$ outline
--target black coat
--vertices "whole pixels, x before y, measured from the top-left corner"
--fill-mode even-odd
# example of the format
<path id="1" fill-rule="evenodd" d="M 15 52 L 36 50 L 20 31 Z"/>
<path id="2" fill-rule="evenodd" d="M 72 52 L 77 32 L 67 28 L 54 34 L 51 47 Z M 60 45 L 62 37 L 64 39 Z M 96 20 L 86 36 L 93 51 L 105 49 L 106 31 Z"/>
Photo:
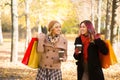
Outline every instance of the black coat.
<path id="1" fill-rule="evenodd" d="M 103 54 L 107 54 L 108 53 L 108 49 L 105 44 L 104 41 L 99 38 L 100 39 L 95 39 L 93 43 L 92 41 L 89 45 L 87 51 L 88 49 L 88 68 L 89 80 L 104 80 L 104 77 L 100 62 L 99 57 L 98 51 L 99 51 Z M 76 65 L 77 63 L 77 74 L 78 80 L 81 80 L 82 79 L 83 71 L 84 73 L 83 61 L 84 63 L 83 58 L 83 50 L 81 53 L 77 55 L 74 53 L 74 55 L 73 55 L 76 60 L 77 60 Z M 82 48 L 84 48 L 84 46 L 82 43 L 81 38 L 79 37 L 77 37 L 75 41 L 74 45 L 78 44 L 82 44 L 83 46 Z"/>

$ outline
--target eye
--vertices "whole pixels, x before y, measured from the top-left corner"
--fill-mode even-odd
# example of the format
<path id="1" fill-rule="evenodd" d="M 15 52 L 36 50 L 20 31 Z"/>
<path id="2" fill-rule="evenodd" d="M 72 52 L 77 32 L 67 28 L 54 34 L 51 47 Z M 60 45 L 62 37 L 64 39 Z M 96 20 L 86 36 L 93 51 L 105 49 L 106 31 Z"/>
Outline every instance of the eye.
<path id="1" fill-rule="evenodd" d="M 86 26 L 81 26 L 81 28 L 86 28 Z"/>
<path id="2" fill-rule="evenodd" d="M 84 28 L 86 26 L 80 26 L 80 28 Z"/>
<path id="3" fill-rule="evenodd" d="M 61 28 L 61 26 L 55 26 L 55 28 Z"/>

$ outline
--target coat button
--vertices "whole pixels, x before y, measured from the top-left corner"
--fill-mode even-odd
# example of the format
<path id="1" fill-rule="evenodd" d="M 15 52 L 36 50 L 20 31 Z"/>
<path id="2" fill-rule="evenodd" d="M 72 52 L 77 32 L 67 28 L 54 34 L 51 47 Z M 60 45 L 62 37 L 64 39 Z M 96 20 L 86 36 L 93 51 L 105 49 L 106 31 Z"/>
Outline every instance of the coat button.
<path id="1" fill-rule="evenodd" d="M 46 64 L 45 67 L 47 66 Z"/>
<path id="2" fill-rule="evenodd" d="M 48 58 L 48 56 L 45 57 Z"/>
<path id="3" fill-rule="evenodd" d="M 55 58 L 52 57 L 51 59 L 53 60 Z"/>
<path id="4" fill-rule="evenodd" d="M 66 44 L 66 42 L 63 43 Z"/>
<path id="5" fill-rule="evenodd" d="M 55 50 L 52 51 L 55 52 Z"/>
<path id="6" fill-rule="evenodd" d="M 49 50 L 50 49 L 46 50 L 49 51 Z"/>
<path id="7" fill-rule="evenodd" d="M 52 67 L 52 65 L 49 66 Z"/>

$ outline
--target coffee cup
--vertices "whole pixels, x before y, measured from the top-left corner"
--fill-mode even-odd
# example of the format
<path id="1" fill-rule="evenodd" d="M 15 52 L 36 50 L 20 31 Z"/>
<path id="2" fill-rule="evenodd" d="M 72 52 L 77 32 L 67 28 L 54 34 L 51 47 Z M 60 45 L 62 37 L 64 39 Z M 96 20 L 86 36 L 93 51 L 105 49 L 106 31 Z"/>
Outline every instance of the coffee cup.
<path id="1" fill-rule="evenodd" d="M 64 56 L 64 51 L 58 51 L 60 61 L 61 60 L 62 60 Z"/>
<path id="2" fill-rule="evenodd" d="M 81 53 L 82 47 L 82 45 L 81 44 L 77 44 L 76 43 L 75 48 L 78 48 L 79 52 L 77 53 Z"/>

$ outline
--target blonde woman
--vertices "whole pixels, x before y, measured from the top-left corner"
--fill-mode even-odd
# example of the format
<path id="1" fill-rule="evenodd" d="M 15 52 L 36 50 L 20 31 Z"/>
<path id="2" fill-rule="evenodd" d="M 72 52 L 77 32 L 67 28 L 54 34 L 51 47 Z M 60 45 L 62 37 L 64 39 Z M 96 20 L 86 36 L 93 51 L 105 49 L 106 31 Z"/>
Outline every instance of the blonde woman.
<path id="1" fill-rule="evenodd" d="M 38 70 L 38 71 L 37 75 L 36 80 L 62 80 L 61 64 L 61 62 L 66 61 L 67 59 L 67 41 L 61 34 L 61 25 L 58 21 L 54 20 L 50 22 L 48 26 L 48 34 L 46 35 L 42 33 L 39 34 L 38 39 L 38 45 L 37 49 L 39 53 L 40 52 L 42 55 L 39 66 L 40 66 Z M 63 52 L 63 56 L 64 57 L 60 58 L 59 53 L 60 51 Z"/>

